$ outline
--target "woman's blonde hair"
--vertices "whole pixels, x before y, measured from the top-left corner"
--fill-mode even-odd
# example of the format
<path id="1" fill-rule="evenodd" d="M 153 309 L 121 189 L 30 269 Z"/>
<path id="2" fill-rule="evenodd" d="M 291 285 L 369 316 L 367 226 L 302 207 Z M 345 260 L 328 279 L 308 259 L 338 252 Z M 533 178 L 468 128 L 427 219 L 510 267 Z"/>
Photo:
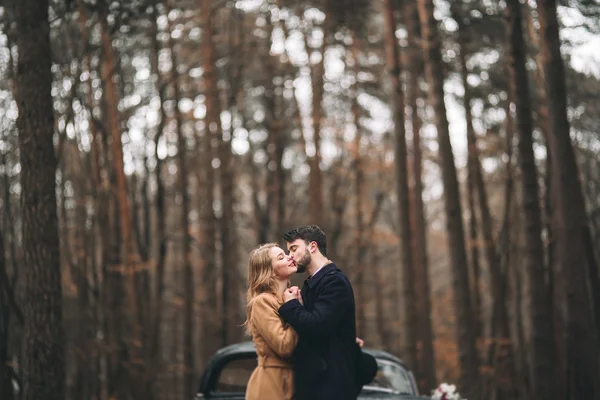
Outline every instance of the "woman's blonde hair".
<path id="1" fill-rule="evenodd" d="M 278 296 L 278 283 L 273 271 L 272 260 L 270 256 L 270 250 L 275 247 L 280 247 L 275 243 L 268 243 L 262 245 L 251 251 L 249 258 L 247 302 L 247 318 L 244 324 L 249 335 L 253 334 L 253 328 L 249 322 L 252 308 L 253 301 L 259 294 L 268 293 Z"/>

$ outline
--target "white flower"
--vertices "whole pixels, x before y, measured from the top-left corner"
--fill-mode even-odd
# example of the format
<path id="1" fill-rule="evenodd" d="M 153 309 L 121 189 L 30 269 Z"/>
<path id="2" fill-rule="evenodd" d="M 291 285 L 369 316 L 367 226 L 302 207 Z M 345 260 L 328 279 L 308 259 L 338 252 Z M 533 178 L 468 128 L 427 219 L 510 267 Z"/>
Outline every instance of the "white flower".
<path id="1" fill-rule="evenodd" d="M 460 394 L 456 390 L 456 385 L 452 385 L 445 383 L 441 383 L 432 393 L 432 400 L 467 400 L 465 399 L 461 399 Z"/>

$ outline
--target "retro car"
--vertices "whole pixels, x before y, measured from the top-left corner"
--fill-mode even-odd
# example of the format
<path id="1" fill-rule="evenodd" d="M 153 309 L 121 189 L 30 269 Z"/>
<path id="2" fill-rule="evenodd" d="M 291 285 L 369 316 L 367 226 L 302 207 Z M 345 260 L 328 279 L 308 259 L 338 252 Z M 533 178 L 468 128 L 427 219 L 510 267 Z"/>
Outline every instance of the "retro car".
<path id="1" fill-rule="evenodd" d="M 244 399 L 245 392 L 250 376 L 257 365 L 257 356 L 252 342 L 244 342 L 231 345 L 217 351 L 209 361 L 201 378 L 200 385 L 194 400 L 207 399 L 227 399 L 235 400 Z M 417 387 L 414 376 L 398 358 L 384 351 L 372 349 L 362 349 L 376 358 L 378 366 L 378 371 L 372 382 L 364 386 L 358 398 L 362 400 L 423 400 L 425 397 L 419 397 Z"/>

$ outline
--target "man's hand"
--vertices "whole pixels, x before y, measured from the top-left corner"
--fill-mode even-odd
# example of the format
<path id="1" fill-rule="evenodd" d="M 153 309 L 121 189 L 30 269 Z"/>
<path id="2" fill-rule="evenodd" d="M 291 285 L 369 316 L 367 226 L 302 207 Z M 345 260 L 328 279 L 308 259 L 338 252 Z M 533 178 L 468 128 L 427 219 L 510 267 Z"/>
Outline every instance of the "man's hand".
<path id="1" fill-rule="evenodd" d="M 356 337 L 356 343 L 360 346 L 358 347 L 363 348 L 364 344 L 364 340 L 360 339 L 362 338 Z"/>
<path id="2" fill-rule="evenodd" d="M 285 290 L 284 295 L 284 301 L 287 302 L 299 298 L 299 301 L 302 303 L 300 292 L 300 289 L 296 286 L 295 286 Z"/>
<path id="3" fill-rule="evenodd" d="M 297 292 L 297 299 L 303 306 L 303 301 L 301 293 L 301 289 L 297 288 L 298 289 Z"/>

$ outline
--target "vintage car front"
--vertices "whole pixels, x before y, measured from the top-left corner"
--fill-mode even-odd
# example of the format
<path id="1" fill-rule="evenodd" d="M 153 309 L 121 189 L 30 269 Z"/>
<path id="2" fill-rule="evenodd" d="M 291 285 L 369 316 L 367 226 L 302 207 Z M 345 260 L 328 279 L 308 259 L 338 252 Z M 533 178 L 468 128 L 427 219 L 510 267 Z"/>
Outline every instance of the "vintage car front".
<path id="1" fill-rule="evenodd" d="M 244 399 L 247 384 L 250 377 L 257 364 L 257 356 L 252 342 L 244 342 L 225 347 L 216 352 L 206 365 L 195 400 L 206 399 L 216 399 L 239 400 Z M 363 350 L 376 358 L 378 366 L 378 371 L 373 381 L 364 386 L 358 398 L 374 400 L 423 400 L 425 397 L 419 397 L 415 379 L 411 371 L 396 357 L 384 351 L 371 349 Z"/>

